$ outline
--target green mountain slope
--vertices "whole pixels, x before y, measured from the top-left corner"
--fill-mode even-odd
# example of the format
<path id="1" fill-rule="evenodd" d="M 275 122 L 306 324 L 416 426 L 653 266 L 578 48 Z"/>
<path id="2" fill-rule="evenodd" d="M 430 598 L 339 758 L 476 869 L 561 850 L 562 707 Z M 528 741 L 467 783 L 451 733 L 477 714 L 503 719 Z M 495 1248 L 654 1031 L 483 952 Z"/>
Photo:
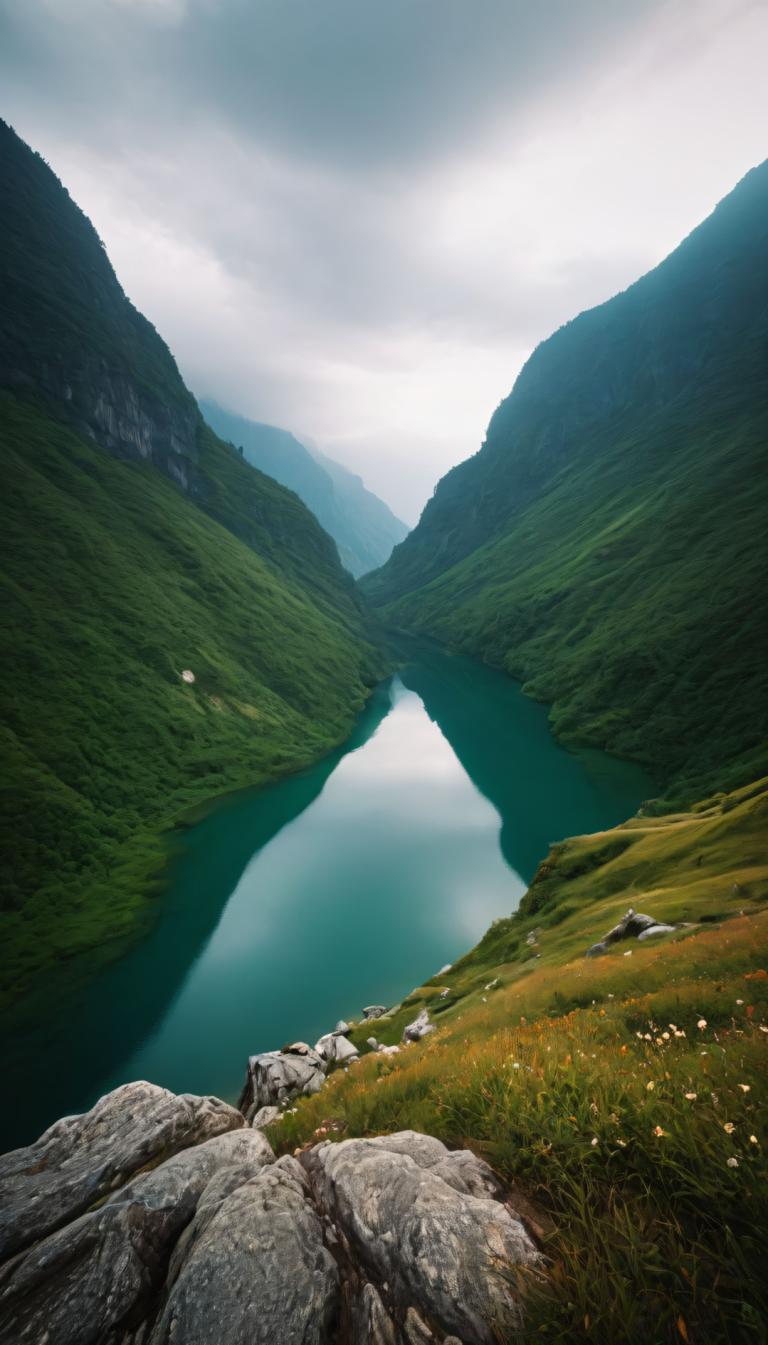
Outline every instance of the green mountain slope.
<path id="1" fill-rule="evenodd" d="M 408 529 L 379 498 L 365 488 L 361 479 L 316 450 L 310 451 L 288 431 L 269 425 L 251 421 L 225 410 L 212 401 L 203 399 L 200 406 L 207 422 L 222 438 L 241 448 L 247 461 L 297 493 L 336 542 L 342 563 L 354 575 L 358 577 L 385 563 L 395 546 L 406 536 Z"/>
<path id="2" fill-rule="evenodd" d="M 382 570 L 363 581 L 368 596 L 398 625 L 430 633 L 454 648 L 479 655 L 521 679 L 530 694 L 552 702 L 553 726 L 567 740 L 599 744 L 650 766 L 669 795 L 685 800 L 714 788 L 732 787 L 768 770 L 768 551 L 766 547 L 768 403 L 768 163 L 750 173 L 712 215 L 659 267 L 618 297 L 572 321 L 537 349 L 492 419 L 482 450 L 443 479 L 415 529 Z"/>
<path id="3" fill-rule="evenodd" d="M 2 686 L 4 757 L 2 808 L 4 988 L 14 995 L 57 958 L 85 949 L 114 950 L 151 912 L 147 878 L 164 856 L 158 835 L 182 810 L 225 790 L 268 779 L 313 760 L 346 736 L 382 666 L 368 639 L 360 603 L 330 539 L 297 496 L 249 465 L 205 425 L 163 342 L 126 300 L 92 228 L 44 163 L 6 127 L 0 126 L 0 236 L 3 254 L 0 359 L 0 443 L 4 488 L 0 512 L 3 587 Z"/>

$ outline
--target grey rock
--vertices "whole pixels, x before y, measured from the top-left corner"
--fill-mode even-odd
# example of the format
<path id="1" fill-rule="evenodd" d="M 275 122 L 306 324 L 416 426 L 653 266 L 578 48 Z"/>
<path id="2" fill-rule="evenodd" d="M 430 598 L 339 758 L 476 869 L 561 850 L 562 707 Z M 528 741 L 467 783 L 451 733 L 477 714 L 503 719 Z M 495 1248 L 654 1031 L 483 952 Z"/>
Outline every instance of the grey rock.
<path id="1" fill-rule="evenodd" d="M 375 1140 L 349 1140 L 334 1144 L 324 1143 L 302 1154 L 302 1162 L 311 1176 L 318 1201 L 334 1222 L 369 1275 L 380 1284 L 386 1284 L 403 1318 L 410 1306 L 428 1322 L 439 1322 L 443 1332 L 455 1333 L 468 1345 L 492 1345 L 500 1338 L 507 1339 L 521 1324 L 521 1310 L 510 1289 L 508 1267 L 539 1261 L 539 1254 L 521 1222 L 506 1206 L 492 1199 L 466 1194 L 434 1170 L 449 1158 L 448 1151 L 433 1138 L 407 1133 Z"/>
<path id="2" fill-rule="evenodd" d="M 231 1193 L 212 1210 L 201 1210 L 202 1227 L 198 1232 L 171 1288 L 150 1339 L 150 1345 L 215 1345 L 327 1345 L 338 1306 L 339 1278 L 336 1264 L 323 1244 L 321 1222 L 309 1204 L 306 1178 L 295 1160 L 285 1157 Z"/>
<path id="3" fill-rule="evenodd" d="M 274 1106 L 266 1106 L 261 1108 L 255 1113 L 250 1122 L 251 1127 L 256 1130 L 262 1130 L 281 1118 L 282 1114 L 279 1108 Z"/>
<path id="4" fill-rule="evenodd" d="M 299 1053 L 293 1050 L 279 1052 L 274 1050 L 249 1057 L 246 1079 L 238 1106 L 243 1115 L 253 1115 L 264 1106 L 282 1106 L 295 1097 L 319 1092 L 325 1080 L 325 1061 L 307 1046 L 304 1052 Z"/>
<path id="5" fill-rule="evenodd" d="M 663 923 L 659 923 L 648 927 L 638 934 L 638 941 L 643 941 L 660 934 L 663 934 L 675 931 L 676 926 Z"/>
<path id="6" fill-rule="evenodd" d="M 334 1031 L 337 1033 L 344 1035 L 348 1035 L 351 1030 L 350 1025 L 343 1020 L 339 1020 L 336 1025 Z"/>
<path id="7" fill-rule="evenodd" d="M 433 1345 L 436 1339 L 433 1333 L 413 1307 L 409 1307 L 407 1311 L 404 1326 L 404 1333 L 408 1345 Z"/>
<path id="8" fill-rule="evenodd" d="M 375 1287 L 367 1282 L 355 1299 L 353 1306 L 353 1314 L 352 1333 L 353 1345 L 400 1345 L 400 1336 Z"/>
<path id="9" fill-rule="evenodd" d="M 329 1063 L 348 1063 L 357 1058 L 359 1054 L 358 1050 L 343 1034 L 331 1033 L 320 1038 L 315 1047 L 315 1051 L 321 1058 Z"/>
<path id="10" fill-rule="evenodd" d="M 590 947 L 587 951 L 586 956 L 591 957 L 601 956 L 608 952 L 612 945 L 625 939 L 632 938 L 641 939 L 653 931 L 664 932 L 671 932 L 675 926 L 662 925 L 650 916 L 636 911 L 631 907 L 627 913 L 601 940 Z"/>
<path id="11" fill-rule="evenodd" d="M 428 1010 L 424 1007 L 414 1020 L 404 1028 L 402 1036 L 403 1042 L 415 1042 L 420 1040 L 429 1033 L 435 1030 L 434 1024 L 430 1024 Z"/>
<path id="12" fill-rule="evenodd" d="M 370 1021 L 386 1015 L 388 1011 L 387 1007 L 382 1005 L 372 1005 L 363 1008 L 364 1021 Z"/>
<path id="13" fill-rule="evenodd" d="M 0 1260 L 54 1231 L 123 1184 L 142 1167 L 188 1147 L 245 1125 L 239 1112 L 218 1099 L 178 1095 L 143 1081 L 125 1085 L 104 1096 L 88 1113 L 59 1120 L 33 1144 L 0 1157 Z"/>
<path id="14" fill-rule="evenodd" d="M 237 1185 L 250 1180 L 266 1165 L 274 1163 L 274 1155 L 262 1133 L 241 1129 L 224 1134 L 176 1154 L 150 1172 L 134 1178 L 97 1209 L 84 1214 L 7 1263 L 0 1271 L 0 1342 L 53 1340 L 58 1345 L 86 1345 L 101 1340 L 106 1332 L 147 1310 L 165 1275 L 165 1267 L 174 1242 L 194 1214 L 201 1197 L 215 1177 L 236 1174 Z"/>
<path id="15" fill-rule="evenodd" d="M 372 1036 L 366 1039 L 366 1044 L 374 1051 L 378 1051 L 380 1048 L 380 1044 L 376 1037 Z"/>

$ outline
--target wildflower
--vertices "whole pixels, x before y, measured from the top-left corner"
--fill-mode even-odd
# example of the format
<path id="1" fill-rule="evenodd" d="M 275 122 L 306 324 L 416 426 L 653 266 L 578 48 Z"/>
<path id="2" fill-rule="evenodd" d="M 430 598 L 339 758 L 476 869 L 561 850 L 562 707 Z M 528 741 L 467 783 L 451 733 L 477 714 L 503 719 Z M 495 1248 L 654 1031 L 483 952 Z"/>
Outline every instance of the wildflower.
<path id="1" fill-rule="evenodd" d="M 591 1145 L 592 1147 L 596 1147 L 597 1146 L 599 1141 L 597 1137 L 593 1137 L 591 1141 Z"/>
<path id="2" fill-rule="evenodd" d="M 657 1037 L 656 1040 L 656 1044 L 661 1047 L 663 1045 L 663 1041 L 662 1037 Z"/>
<path id="3" fill-rule="evenodd" d="M 620 1147 L 626 1147 L 626 1141 L 623 1140 L 619 1138 L 617 1142 Z"/>
<path id="4" fill-rule="evenodd" d="M 671 1038 L 669 1032 L 666 1031 L 661 1034 L 663 1040 L 667 1041 Z"/>
<path id="5" fill-rule="evenodd" d="M 628 1054 L 628 1047 L 625 1043 L 620 1048 L 620 1053 L 622 1056 Z"/>
<path id="6" fill-rule="evenodd" d="M 723 1126 L 724 1131 L 729 1135 L 733 1133 L 735 1129 L 734 1123 L 730 1122 L 726 1122 Z"/>
<path id="7" fill-rule="evenodd" d="M 519 1062 L 513 1062 L 513 1067 L 514 1069 L 518 1069 L 521 1067 L 520 1066 Z"/>
<path id="8" fill-rule="evenodd" d="M 631 957 L 632 955 L 632 950 L 630 950 L 623 953 L 624 957 Z"/>
<path id="9" fill-rule="evenodd" d="M 727 1166 L 730 1168 L 737 1168 L 739 1165 L 737 1157 L 729 1157 L 726 1161 Z"/>
<path id="10" fill-rule="evenodd" d="M 759 1030 L 764 1033 L 768 1033 L 768 1027 L 763 1024 L 759 1024 Z"/>
<path id="11" fill-rule="evenodd" d="M 655 1082 L 652 1080 L 646 1084 L 646 1088 L 649 1092 L 655 1088 Z"/>
<path id="12" fill-rule="evenodd" d="M 657 1137 L 665 1137 L 667 1132 L 665 1132 L 661 1126 L 657 1125 L 653 1130 L 653 1134 Z"/>
<path id="13" fill-rule="evenodd" d="M 749 1142 L 754 1144 L 758 1144 L 758 1140 L 756 1136 L 754 1135 L 750 1135 L 749 1138 Z"/>
<path id="14" fill-rule="evenodd" d="M 703 1018 L 700 1018 L 697 1023 L 697 1027 L 701 1030 L 705 1029 L 707 1026 L 707 1020 Z"/>
<path id="15" fill-rule="evenodd" d="M 674 1023 L 669 1023 L 669 1027 L 673 1032 L 678 1030 Z"/>
<path id="16" fill-rule="evenodd" d="M 652 1037 L 650 1033 L 645 1033 L 644 1035 L 644 1039 L 648 1041 L 652 1041 Z"/>
<path id="17" fill-rule="evenodd" d="M 694 1092 L 685 1092 L 684 1096 L 686 1100 L 692 1101 L 697 1099 L 697 1094 Z"/>
<path id="18" fill-rule="evenodd" d="M 744 1001 L 743 999 L 736 999 L 736 1005 L 739 1006 L 743 1005 Z"/>
<path id="19" fill-rule="evenodd" d="M 736 1086 L 742 1090 L 745 1094 L 749 1092 L 752 1086 L 741 1083 Z"/>

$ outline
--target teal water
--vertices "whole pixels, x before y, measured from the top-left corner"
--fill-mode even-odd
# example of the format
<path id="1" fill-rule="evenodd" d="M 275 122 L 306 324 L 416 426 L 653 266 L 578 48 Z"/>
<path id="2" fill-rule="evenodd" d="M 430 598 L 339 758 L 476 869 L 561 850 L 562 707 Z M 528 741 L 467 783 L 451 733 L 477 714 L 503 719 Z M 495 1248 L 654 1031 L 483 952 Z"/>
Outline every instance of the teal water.
<path id="1" fill-rule="evenodd" d="M 464 659 L 428 652 L 377 692 L 347 745 L 317 766 L 265 789 L 237 795 L 182 835 L 156 929 L 131 954 L 66 995 L 0 1051 L 0 1067 L 18 1102 L 14 1117 L 6 1113 L 4 1144 L 26 1142 L 58 1115 L 87 1107 L 104 1091 L 131 1078 L 147 1078 L 174 1090 L 236 1096 L 248 1054 L 298 1038 L 313 1041 L 340 1017 L 358 1016 L 364 1003 L 393 1003 L 475 943 L 495 917 L 512 913 L 552 840 L 613 825 L 634 811 L 651 786 L 641 770 L 598 753 L 572 755 L 554 743 L 544 711 L 501 674 Z"/>

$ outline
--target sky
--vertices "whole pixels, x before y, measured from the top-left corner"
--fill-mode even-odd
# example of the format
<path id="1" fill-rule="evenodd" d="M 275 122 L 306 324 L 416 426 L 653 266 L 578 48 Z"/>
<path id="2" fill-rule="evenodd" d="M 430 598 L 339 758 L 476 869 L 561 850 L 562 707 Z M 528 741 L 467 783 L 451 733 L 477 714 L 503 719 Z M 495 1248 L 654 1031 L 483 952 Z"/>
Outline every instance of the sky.
<path id="1" fill-rule="evenodd" d="M 662 259 L 768 151 L 767 0 L 0 0 L 0 113 L 47 160 L 97 227 L 126 292 L 166 338 L 191 389 L 245 416 L 286 427 L 354 470 L 408 523 L 414 522 L 442 473 L 480 448 L 488 420 L 532 349 L 563 322 L 621 289 Z"/>

